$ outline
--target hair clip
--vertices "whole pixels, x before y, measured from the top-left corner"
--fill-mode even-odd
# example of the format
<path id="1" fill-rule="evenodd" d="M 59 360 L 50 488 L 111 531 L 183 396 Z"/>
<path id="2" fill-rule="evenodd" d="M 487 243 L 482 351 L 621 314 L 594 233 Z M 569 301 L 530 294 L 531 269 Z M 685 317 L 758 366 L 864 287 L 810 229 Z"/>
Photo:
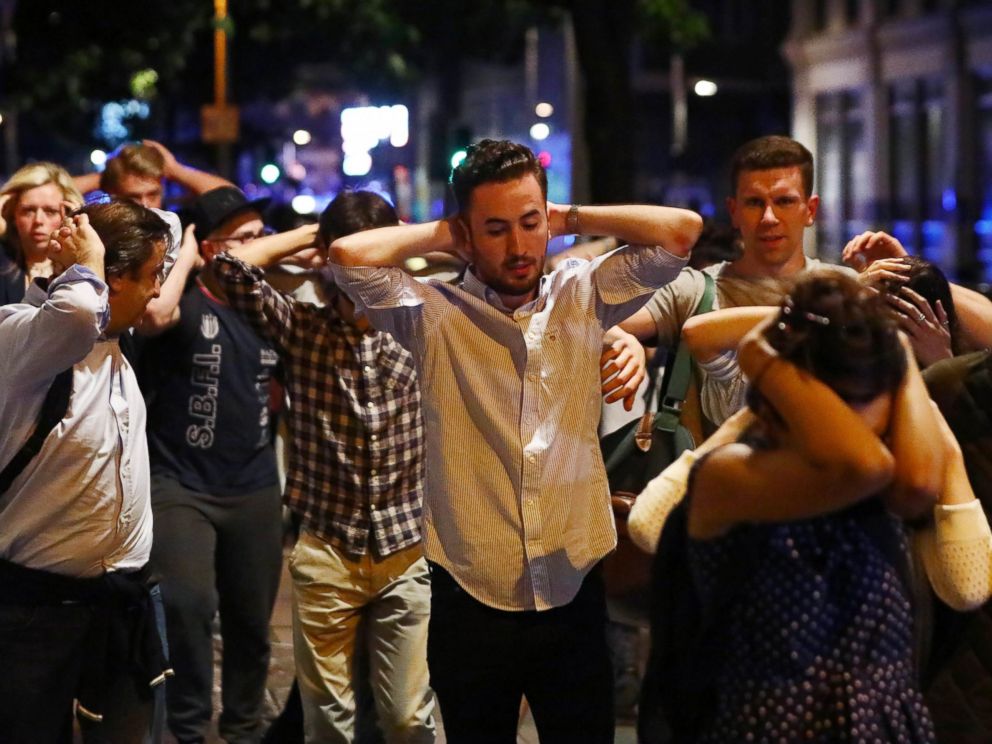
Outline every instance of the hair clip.
<path id="1" fill-rule="evenodd" d="M 809 321 L 815 323 L 822 326 L 828 326 L 830 323 L 830 318 L 810 312 L 805 312 L 804 317 Z"/>
<path id="2" fill-rule="evenodd" d="M 793 327 L 797 320 L 793 314 L 795 308 L 794 303 L 791 297 L 786 296 L 782 305 L 781 312 L 783 319 L 777 324 L 777 328 L 781 331 L 786 331 Z M 828 317 L 807 311 L 802 314 L 802 318 L 809 322 L 822 326 L 826 326 L 830 325 L 830 320 Z"/>

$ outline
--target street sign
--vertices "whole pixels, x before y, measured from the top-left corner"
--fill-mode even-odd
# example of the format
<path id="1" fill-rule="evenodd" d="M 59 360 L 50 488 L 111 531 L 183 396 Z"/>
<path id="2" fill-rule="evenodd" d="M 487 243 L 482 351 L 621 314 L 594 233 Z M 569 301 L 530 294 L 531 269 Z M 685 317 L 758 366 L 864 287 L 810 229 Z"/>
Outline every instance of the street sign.
<path id="1" fill-rule="evenodd" d="M 239 110 L 237 106 L 208 104 L 201 107 L 201 136 L 204 143 L 218 144 L 231 143 L 237 141 L 239 134 Z"/>

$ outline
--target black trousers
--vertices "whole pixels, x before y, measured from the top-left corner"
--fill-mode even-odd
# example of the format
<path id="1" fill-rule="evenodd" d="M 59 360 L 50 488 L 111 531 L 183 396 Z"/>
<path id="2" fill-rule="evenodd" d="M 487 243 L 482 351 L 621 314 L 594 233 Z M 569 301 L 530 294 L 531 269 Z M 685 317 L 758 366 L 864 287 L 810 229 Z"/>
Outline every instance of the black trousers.
<path id="1" fill-rule="evenodd" d="M 432 563 L 432 596 L 428 646 L 428 660 L 431 684 L 437 696 L 447 740 L 450 744 L 514 744 L 522 695 L 527 697 L 542 744 L 613 743 L 615 730 L 612 669 L 605 635 L 606 609 L 603 582 L 598 567 L 588 574 L 578 594 L 568 605 L 544 611 L 500 611 L 479 602 L 462 589 L 447 572 Z"/>
<path id="2" fill-rule="evenodd" d="M 100 723 L 79 715 L 80 728 L 85 744 L 123 744 L 139 741 L 161 741 L 160 714 L 164 713 L 164 683 L 149 694 L 146 684 L 166 666 L 156 637 L 149 637 L 143 630 L 164 638 L 164 618 L 159 587 L 152 587 L 144 597 L 139 592 L 131 597 L 141 603 L 118 605 L 117 584 L 144 582 L 145 578 L 124 579 L 125 574 L 114 574 L 110 581 L 103 577 L 76 579 L 0 561 L 0 744 L 70 744 L 73 740 L 73 702 L 76 697 L 104 716 Z M 113 640 L 132 641 L 120 647 L 111 641 L 111 626 L 119 625 L 112 633 Z M 139 664 L 146 676 L 137 679 L 134 664 Z"/>
<path id="3" fill-rule="evenodd" d="M 152 477 L 152 506 L 155 520 L 151 562 L 160 578 L 165 607 L 171 660 L 176 674 L 166 685 L 169 727 L 178 742 L 204 742 L 212 716 L 213 661 L 212 619 L 219 609 L 224 651 L 222 662 L 222 710 L 218 724 L 221 737 L 230 742 L 252 742 L 259 737 L 270 654 L 269 625 L 279 583 L 282 555 L 281 505 L 278 484 L 237 496 L 216 496 L 186 489 L 177 480 L 158 475 Z"/>

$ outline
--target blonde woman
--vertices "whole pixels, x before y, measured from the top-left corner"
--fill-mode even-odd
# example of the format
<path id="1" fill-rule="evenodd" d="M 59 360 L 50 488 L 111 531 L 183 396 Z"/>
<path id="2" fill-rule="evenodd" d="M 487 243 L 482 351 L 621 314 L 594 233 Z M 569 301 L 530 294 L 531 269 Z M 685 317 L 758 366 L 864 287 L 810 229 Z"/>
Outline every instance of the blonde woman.
<path id="1" fill-rule="evenodd" d="M 79 207 L 84 200 L 74 185 L 71 177 L 61 166 L 48 162 L 40 162 L 21 167 L 0 189 L 0 212 L 7 227 L 2 239 L 3 250 L 0 256 L 0 304 L 20 302 L 28 285 L 35 277 L 49 277 L 53 266 L 47 256 L 47 249 L 51 234 L 60 226 L 64 215 L 63 201 Z"/>

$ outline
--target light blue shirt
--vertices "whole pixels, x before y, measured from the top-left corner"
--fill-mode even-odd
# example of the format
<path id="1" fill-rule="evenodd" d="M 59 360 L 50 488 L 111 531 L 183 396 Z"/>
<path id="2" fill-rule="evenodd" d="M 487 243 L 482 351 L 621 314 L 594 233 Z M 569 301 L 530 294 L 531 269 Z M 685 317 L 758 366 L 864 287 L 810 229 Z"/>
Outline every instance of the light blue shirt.
<path id="1" fill-rule="evenodd" d="M 73 388 L 67 413 L 46 439 L 41 450 L 0 498 L 0 557 L 21 565 L 77 577 L 97 576 L 106 571 L 138 569 L 147 562 L 151 545 L 152 523 L 144 403 L 133 372 L 115 340 L 102 336 L 110 317 L 108 286 L 89 270 L 77 264 L 52 281 L 47 291 L 37 284 L 30 285 L 24 303 L 0 307 L 0 467 L 7 465 L 33 431 L 45 396 L 56 375 L 72 366 Z"/>

